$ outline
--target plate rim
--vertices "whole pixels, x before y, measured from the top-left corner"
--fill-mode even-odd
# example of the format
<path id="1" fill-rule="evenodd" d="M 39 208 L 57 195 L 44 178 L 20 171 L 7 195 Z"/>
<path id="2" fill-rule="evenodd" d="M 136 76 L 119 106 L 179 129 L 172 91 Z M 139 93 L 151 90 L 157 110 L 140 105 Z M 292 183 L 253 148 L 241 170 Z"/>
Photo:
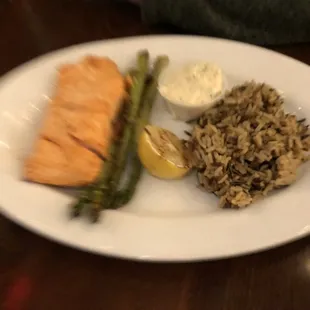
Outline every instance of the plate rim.
<path id="1" fill-rule="evenodd" d="M 230 254 L 224 254 L 216 256 L 212 256 L 208 257 L 204 255 L 187 258 L 181 257 L 169 257 L 167 256 L 164 258 L 160 256 L 142 256 L 131 254 L 122 254 L 117 251 L 100 250 L 84 244 L 82 245 L 77 244 L 54 235 L 49 234 L 33 225 L 27 222 L 23 222 L 13 214 L 4 209 L 0 206 L 0 211 L 2 216 L 9 220 L 13 221 L 14 224 L 19 226 L 31 233 L 35 234 L 37 237 L 45 239 L 50 242 L 54 242 L 62 246 L 94 255 L 130 261 L 150 263 L 160 263 L 164 264 L 167 263 L 171 264 L 176 263 L 192 263 L 223 260 L 236 258 L 259 253 L 263 253 L 271 250 L 275 250 L 281 247 L 302 239 L 310 235 L 310 231 L 305 231 L 282 241 L 276 242 L 266 246 L 257 247 L 253 249 L 241 251 Z"/>

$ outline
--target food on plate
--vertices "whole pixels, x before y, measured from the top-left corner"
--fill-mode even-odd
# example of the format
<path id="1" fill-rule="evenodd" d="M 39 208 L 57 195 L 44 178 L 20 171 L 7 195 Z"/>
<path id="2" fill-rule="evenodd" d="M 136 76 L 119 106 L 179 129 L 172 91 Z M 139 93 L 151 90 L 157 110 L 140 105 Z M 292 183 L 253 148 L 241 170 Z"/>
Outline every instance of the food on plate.
<path id="1" fill-rule="evenodd" d="M 220 197 L 220 207 L 243 208 L 275 189 L 290 185 L 296 180 L 297 168 L 309 159 L 310 137 L 305 120 L 297 120 L 296 116 L 284 112 L 282 96 L 267 84 L 248 82 L 235 87 L 224 95 L 224 77 L 221 69 L 213 63 L 198 63 L 190 64 L 173 73 L 162 73 L 169 63 L 167 56 L 160 56 L 155 59 L 153 70 L 149 74 L 150 60 L 149 52 L 144 50 L 137 53 L 135 67 L 129 70 L 125 78 L 120 72 L 116 64 L 107 57 L 87 56 L 75 64 L 62 65 L 59 69 L 57 87 L 48 107 L 39 136 L 30 155 L 26 158 L 23 172 L 26 179 L 38 183 L 62 186 L 84 186 L 77 201 L 70 208 L 72 216 L 79 216 L 86 206 L 92 222 L 97 222 L 101 210 L 116 209 L 128 203 L 133 198 L 144 167 L 153 176 L 163 179 L 181 179 L 192 169 L 197 170 L 199 183 L 202 188 Z M 200 115 L 187 140 L 181 140 L 169 130 L 149 124 L 150 115 L 158 90 L 173 105 L 184 108 L 178 115 L 178 119 L 190 119 L 194 116 Z M 129 172 L 123 181 L 129 163 Z"/>
<path id="2" fill-rule="evenodd" d="M 181 178 L 187 174 L 189 170 L 189 168 L 185 153 L 184 147 L 181 140 L 174 134 L 168 130 L 156 126 L 146 125 L 140 137 L 138 147 L 139 158 L 144 166 L 153 176 L 164 179 L 177 179 Z"/>
<path id="3" fill-rule="evenodd" d="M 124 106 L 125 111 L 119 117 L 122 121 L 121 128 L 114 137 L 109 149 L 110 153 L 96 182 L 82 192 L 79 199 L 72 208 L 74 216 L 78 216 L 81 212 L 86 204 L 89 204 L 90 215 L 93 221 L 97 221 L 101 210 L 115 208 L 127 203 L 133 195 L 141 173 L 141 164 L 137 162 L 136 149 L 136 134 L 137 128 L 140 128 L 140 122 L 144 121 L 149 118 L 155 96 L 154 90 L 157 86 L 157 78 L 161 71 L 167 63 L 168 59 L 165 57 L 158 57 L 155 63 L 153 72 L 150 84 L 146 84 L 149 70 L 149 55 L 147 51 L 140 51 L 137 56 L 137 70 L 133 71 L 129 80 L 130 90 L 130 95 L 129 102 Z M 120 183 L 123 177 L 128 160 L 128 155 L 133 152 L 133 168 L 129 176 L 129 180 L 123 189 L 120 189 Z"/>
<path id="4" fill-rule="evenodd" d="M 190 154 L 190 164 L 197 169 L 199 183 L 206 190 L 220 197 L 220 207 L 241 208 L 246 207 L 254 201 L 264 196 L 272 190 L 290 185 L 296 180 L 297 169 L 301 164 L 309 159 L 310 141 L 308 129 L 304 119 L 300 120 L 294 115 L 285 113 L 283 105 L 283 99 L 277 91 L 268 85 L 252 82 L 247 82 L 234 88 L 212 108 L 208 110 L 202 115 L 193 129 L 190 138 L 185 144 Z"/>
<path id="5" fill-rule="evenodd" d="M 23 176 L 28 180 L 40 183 L 62 186 L 78 186 L 88 184 L 95 180 L 100 170 L 102 162 L 101 157 L 107 157 L 112 134 L 112 128 L 111 124 L 120 109 L 125 93 L 125 82 L 115 63 L 107 57 L 87 56 L 77 63 L 64 65 L 59 68 L 56 90 L 50 102 L 38 137 L 32 152 L 25 161 Z"/>
<path id="6" fill-rule="evenodd" d="M 176 68 L 172 67 L 165 70 L 160 79 L 158 88 L 160 93 L 166 101 L 168 109 L 176 119 L 186 121 L 196 118 L 201 115 L 204 111 L 212 106 L 216 100 L 218 100 L 223 93 L 224 89 L 224 78 L 222 70 L 219 66 L 214 63 L 202 62 L 198 62 L 196 63 L 190 63 Z"/>

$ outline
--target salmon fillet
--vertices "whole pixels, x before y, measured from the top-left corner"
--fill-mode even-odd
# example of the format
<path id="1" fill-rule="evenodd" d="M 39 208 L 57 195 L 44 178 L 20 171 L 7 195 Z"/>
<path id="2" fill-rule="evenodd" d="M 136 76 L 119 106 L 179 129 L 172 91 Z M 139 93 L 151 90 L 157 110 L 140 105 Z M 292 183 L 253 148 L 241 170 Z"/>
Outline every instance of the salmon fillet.
<path id="1" fill-rule="evenodd" d="M 105 57 L 87 56 L 75 64 L 66 64 L 59 68 L 58 75 L 58 80 L 55 92 L 49 104 L 45 118 L 32 152 L 25 160 L 23 175 L 27 180 L 39 183 L 61 186 L 79 186 L 91 183 L 95 180 L 102 166 L 102 160 L 98 154 L 104 157 L 108 157 L 108 149 L 112 136 L 112 122 L 116 117 L 119 111 L 126 92 L 124 79 L 113 61 Z"/>

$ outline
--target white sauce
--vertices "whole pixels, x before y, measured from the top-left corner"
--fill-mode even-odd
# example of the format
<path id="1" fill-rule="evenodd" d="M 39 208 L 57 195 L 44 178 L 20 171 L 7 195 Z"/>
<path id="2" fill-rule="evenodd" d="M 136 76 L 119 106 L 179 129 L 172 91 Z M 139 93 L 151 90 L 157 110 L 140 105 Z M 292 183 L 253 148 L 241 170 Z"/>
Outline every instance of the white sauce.
<path id="1" fill-rule="evenodd" d="M 170 101 L 188 105 L 194 105 L 205 104 L 213 100 L 222 93 L 223 87 L 223 76 L 222 71 L 216 64 L 210 63 L 198 63 L 196 64 L 188 65 L 170 75 L 159 87 L 159 91 L 164 97 Z"/>

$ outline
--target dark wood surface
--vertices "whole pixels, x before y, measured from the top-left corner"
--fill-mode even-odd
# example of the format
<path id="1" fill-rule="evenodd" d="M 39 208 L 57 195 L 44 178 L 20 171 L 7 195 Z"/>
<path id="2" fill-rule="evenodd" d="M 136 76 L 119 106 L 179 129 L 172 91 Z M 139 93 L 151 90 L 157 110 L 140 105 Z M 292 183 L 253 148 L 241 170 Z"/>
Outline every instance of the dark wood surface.
<path id="1" fill-rule="evenodd" d="M 275 249 L 258 254 L 238 258 L 209 262 L 181 264 L 155 264 L 131 262 L 101 257 L 74 250 L 46 240 L 22 228 L 0 216 L 0 309 L 60 310 L 64 309 L 147 310 L 269 310 L 310 310 L 310 255 L 309 238 Z M 91 1 L 71 0 L 0 0 L 0 75 L 20 64 L 43 53 L 76 43 L 94 40 L 154 33 L 171 32 L 168 28 L 149 28 L 141 22 L 138 8 L 127 4 L 114 1 L 97 0 Z M 310 64 L 310 44 L 277 48 L 277 50 Z"/>

